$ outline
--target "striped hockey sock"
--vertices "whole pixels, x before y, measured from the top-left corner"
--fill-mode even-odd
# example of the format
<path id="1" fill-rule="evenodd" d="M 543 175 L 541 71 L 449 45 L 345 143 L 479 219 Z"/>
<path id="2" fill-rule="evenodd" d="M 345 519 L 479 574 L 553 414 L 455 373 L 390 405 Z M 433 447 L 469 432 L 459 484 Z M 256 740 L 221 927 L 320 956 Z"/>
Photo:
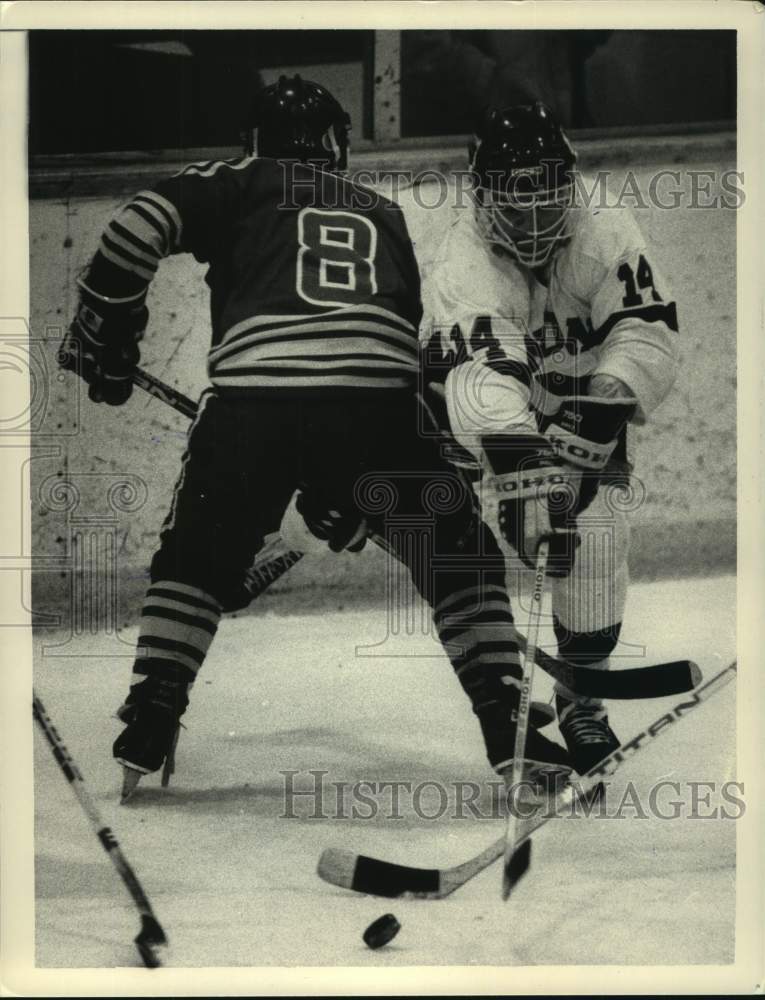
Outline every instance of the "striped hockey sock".
<path id="1" fill-rule="evenodd" d="M 183 680 L 191 687 L 215 636 L 221 615 L 221 606 L 215 598 L 199 588 L 173 581 L 156 581 L 149 586 L 142 610 L 137 652 L 131 684 L 136 684 L 149 677 Z"/>
<path id="2" fill-rule="evenodd" d="M 439 603 L 434 612 L 434 619 L 439 636 L 463 688 L 469 696 L 477 714 L 486 706 L 498 701 L 508 688 L 520 689 L 521 666 L 514 624 L 507 594 L 500 586 L 476 585 L 453 593 Z"/>

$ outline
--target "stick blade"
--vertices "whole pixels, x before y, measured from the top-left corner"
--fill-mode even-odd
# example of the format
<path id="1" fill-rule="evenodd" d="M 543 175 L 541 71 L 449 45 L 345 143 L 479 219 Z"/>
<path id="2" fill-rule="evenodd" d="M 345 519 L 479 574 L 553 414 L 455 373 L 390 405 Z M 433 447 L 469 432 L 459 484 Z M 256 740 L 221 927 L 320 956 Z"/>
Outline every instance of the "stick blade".
<path id="1" fill-rule="evenodd" d="M 529 838 L 516 847 L 510 856 L 505 862 L 503 872 L 502 899 L 506 901 L 515 887 L 525 874 L 530 866 L 531 854 L 531 839 Z"/>
<path id="2" fill-rule="evenodd" d="M 693 689 L 694 688 L 698 687 L 701 683 L 703 679 L 703 675 L 699 665 L 692 661 L 688 661 L 690 680 Z"/>
<path id="3" fill-rule="evenodd" d="M 327 848 L 322 852 L 317 867 L 319 877 L 331 884 L 360 893 L 394 899 L 409 894 L 425 898 L 438 896 L 442 893 L 440 873 L 438 869 L 424 869 L 405 866 L 357 854 L 338 848 Z"/>
<path id="4" fill-rule="evenodd" d="M 155 917 L 148 914 L 142 914 L 141 921 L 141 929 L 134 941 L 144 964 L 148 968 L 157 968 L 163 965 L 160 955 L 160 950 L 167 946 L 167 938 L 161 926 Z"/>
<path id="5" fill-rule="evenodd" d="M 679 660 L 632 668 L 604 671 L 582 666 L 574 667 L 559 660 L 541 650 L 537 650 L 537 662 L 547 673 L 576 692 L 587 696 L 621 700 L 632 700 L 663 697 L 692 690 L 701 682 L 702 676 L 698 664 L 690 660 Z"/>
<path id="6" fill-rule="evenodd" d="M 637 699 L 665 697 L 693 690 L 702 681 L 702 673 L 697 663 L 690 660 L 678 660 L 650 666 L 611 671 L 592 671 L 587 675 L 591 682 L 589 685 L 598 697 L 613 697 L 619 699 Z"/>
<path id="7" fill-rule="evenodd" d="M 358 856 L 350 851 L 337 848 L 325 848 L 322 853 L 317 864 L 317 873 L 320 878 L 329 883 L 342 888 L 353 889 L 353 878 Z"/>

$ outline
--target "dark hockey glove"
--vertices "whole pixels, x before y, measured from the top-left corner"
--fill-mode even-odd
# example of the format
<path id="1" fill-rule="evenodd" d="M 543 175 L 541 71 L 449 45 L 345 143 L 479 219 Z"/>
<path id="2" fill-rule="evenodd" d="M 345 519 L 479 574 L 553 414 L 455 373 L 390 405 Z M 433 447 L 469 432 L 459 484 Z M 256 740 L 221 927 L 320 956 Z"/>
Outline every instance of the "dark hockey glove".
<path id="1" fill-rule="evenodd" d="M 310 492 L 299 492 L 296 499 L 296 508 L 312 535 L 325 542 L 332 552 L 350 551 L 355 553 L 362 550 L 366 544 L 367 534 L 367 525 L 357 512 L 343 513 L 335 509 L 330 509 L 325 501 L 312 495 Z"/>
<path id="2" fill-rule="evenodd" d="M 139 344 L 148 320 L 148 312 L 144 303 L 145 294 L 128 299 L 112 299 L 98 295 L 81 283 L 77 313 L 68 331 L 58 355 L 59 366 L 77 373 L 89 386 L 89 398 L 94 402 L 104 402 L 114 406 L 121 405 L 129 399 L 133 389 L 132 374 L 140 359 Z"/>
<path id="3" fill-rule="evenodd" d="M 633 398 L 599 398 L 588 396 L 563 397 L 559 409 L 545 429 L 545 434 L 558 458 L 569 472 L 570 480 L 576 487 L 578 499 L 573 514 L 578 515 L 588 507 L 597 493 L 601 477 L 617 444 L 625 425 L 634 417 L 638 401 Z"/>
<path id="4" fill-rule="evenodd" d="M 580 542 L 571 513 L 576 501 L 576 492 L 563 465 L 556 459 L 551 445 L 543 435 L 531 433 L 485 436 L 481 443 L 490 468 L 488 485 L 497 497 L 499 526 L 503 537 L 528 567 L 535 568 L 537 548 L 544 539 L 550 542 L 547 575 L 553 577 L 565 577 L 571 572 L 577 548 Z"/>

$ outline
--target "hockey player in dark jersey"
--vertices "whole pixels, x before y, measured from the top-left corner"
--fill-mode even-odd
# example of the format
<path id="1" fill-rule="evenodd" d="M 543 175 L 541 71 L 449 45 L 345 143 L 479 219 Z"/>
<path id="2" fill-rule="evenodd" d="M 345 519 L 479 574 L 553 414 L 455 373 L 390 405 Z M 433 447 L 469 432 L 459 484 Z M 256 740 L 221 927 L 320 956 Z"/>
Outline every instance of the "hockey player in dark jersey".
<path id="1" fill-rule="evenodd" d="M 440 454 L 435 438 L 418 432 L 418 327 L 421 311 L 418 268 L 402 213 L 394 203 L 344 177 L 350 121 L 327 90 L 306 80 L 283 78 L 257 97 L 249 123 L 247 156 L 236 160 L 193 165 L 139 194 L 109 223 L 80 287 L 80 303 L 60 357 L 88 382 L 90 399 L 120 406 L 129 399 L 142 331 L 147 323 L 146 293 L 163 257 L 186 252 L 208 265 L 212 329 L 208 366 L 210 382 L 192 427 L 170 510 L 152 563 L 129 694 L 118 713 L 126 728 L 114 742 L 113 755 L 124 767 L 124 796 L 132 791 L 141 775 L 159 770 L 169 755 L 194 682 L 223 615 L 250 602 L 244 580 L 264 537 L 277 529 L 294 490 L 300 488 L 316 507 L 337 513 L 332 546 L 359 548 L 368 530 L 385 539 L 433 610 L 436 629 L 480 721 L 491 763 L 502 770 L 513 753 L 512 713 L 518 705 L 520 664 L 504 582 L 504 562 L 490 533 L 474 515 L 470 490 Z M 533 730 L 528 745 L 530 759 L 568 768 L 565 750 Z M 437 572 L 427 552 L 452 559 Z"/>

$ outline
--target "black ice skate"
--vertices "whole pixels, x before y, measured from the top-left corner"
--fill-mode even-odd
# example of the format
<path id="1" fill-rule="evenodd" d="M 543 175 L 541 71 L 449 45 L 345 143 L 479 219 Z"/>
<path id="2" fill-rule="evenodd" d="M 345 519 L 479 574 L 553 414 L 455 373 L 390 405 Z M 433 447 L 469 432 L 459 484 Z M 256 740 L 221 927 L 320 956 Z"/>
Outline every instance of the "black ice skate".
<path id="1" fill-rule="evenodd" d="M 163 768 L 162 783 L 165 787 L 174 769 L 174 758 L 181 718 L 188 704 L 188 684 L 164 678 L 147 677 L 143 682 L 132 686 L 125 702 L 117 711 L 117 717 L 128 725 L 113 743 L 113 756 L 123 767 L 122 803 L 126 802 L 134 792 L 142 776 Z"/>
<path id="2" fill-rule="evenodd" d="M 606 710 L 600 702 L 575 701 L 558 694 L 556 700 L 559 728 L 568 748 L 574 768 L 580 774 L 585 774 L 598 763 L 618 748 L 620 744 L 618 739 L 610 727 Z"/>
<path id="3" fill-rule="evenodd" d="M 533 711 L 530 716 L 521 775 L 522 787 L 515 789 L 511 788 L 517 712 L 514 708 L 495 703 L 484 708 L 479 717 L 490 761 L 495 769 L 505 780 L 514 803 L 521 801 L 527 805 L 542 806 L 547 804 L 566 784 L 573 769 L 573 764 L 566 749 L 540 732 Z"/>

